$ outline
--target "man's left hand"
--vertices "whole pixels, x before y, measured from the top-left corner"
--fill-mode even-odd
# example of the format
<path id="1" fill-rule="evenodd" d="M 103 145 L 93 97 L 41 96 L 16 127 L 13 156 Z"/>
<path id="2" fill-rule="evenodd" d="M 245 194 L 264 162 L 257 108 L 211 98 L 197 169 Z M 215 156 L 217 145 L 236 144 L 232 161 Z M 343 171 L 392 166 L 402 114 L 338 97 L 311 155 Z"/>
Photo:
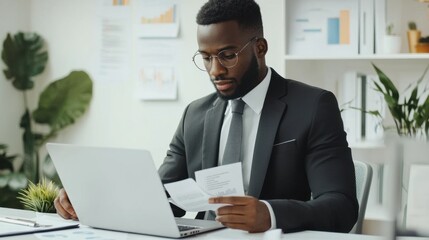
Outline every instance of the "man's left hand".
<path id="1" fill-rule="evenodd" d="M 209 199 L 209 203 L 225 204 L 229 204 L 231 205 L 220 207 L 217 211 L 217 215 L 216 220 L 228 228 L 239 229 L 247 231 L 253 233 L 259 232 L 263 232 L 270 229 L 271 225 L 271 221 L 269 211 L 267 207 L 264 203 L 253 197 L 245 196 L 246 197 L 228 196 L 222 197 L 215 197 Z"/>

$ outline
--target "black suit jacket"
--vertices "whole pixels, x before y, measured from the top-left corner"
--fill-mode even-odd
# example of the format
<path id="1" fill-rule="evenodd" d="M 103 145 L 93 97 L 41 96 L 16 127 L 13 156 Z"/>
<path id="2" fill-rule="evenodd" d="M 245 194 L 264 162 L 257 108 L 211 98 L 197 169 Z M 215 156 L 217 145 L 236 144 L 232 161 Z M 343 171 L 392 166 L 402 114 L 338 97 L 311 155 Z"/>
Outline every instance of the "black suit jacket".
<path id="1" fill-rule="evenodd" d="M 310 229 L 317 230 L 347 232 L 353 227 L 358 215 L 358 206 L 356 194 L 354 167 L 335 96 L 330 92 L 295 81 L 282 78 L 273 69 L 271 80 L 262 111 L 255 146 L 248 195 L 268 201 L 272 206 L 276 219 L 277 227 L 286 232 Z M 220 133 L 227 101 L 221 100 L 213 93 L 188 105 L 170 145 L 167 155 L 159 171 L 163 183 L 172 182 L 188 178 L 195 178 L 195 171 L 217 166 Z"/>

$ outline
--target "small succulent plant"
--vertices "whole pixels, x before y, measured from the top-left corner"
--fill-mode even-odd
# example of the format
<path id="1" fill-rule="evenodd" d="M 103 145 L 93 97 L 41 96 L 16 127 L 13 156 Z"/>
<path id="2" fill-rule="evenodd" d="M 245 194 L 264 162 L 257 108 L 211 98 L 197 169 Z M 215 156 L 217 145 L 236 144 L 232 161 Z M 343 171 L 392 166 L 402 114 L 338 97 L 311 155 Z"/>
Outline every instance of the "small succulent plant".
<path id="1" fill-rule="evenodd" d="M 413 21 L 412 21 L 408 22 L 409 31 L 410 30 L 417 30 L 417 27 L 415 22 Z"/>
<path id="2" fill-rule="evenodd" d="M 23 190 L 19 192 L 19 199 L 26 209 L 38 212 L 51 213 L 55 213 L 54 200 L 57 196 L 59 192 L 59 188 L 51 181 L 45 180 L 47 179 L 42 179 L 39 183 L 35 184 L 33 182 L 29 182 L 28 188 Z"/>

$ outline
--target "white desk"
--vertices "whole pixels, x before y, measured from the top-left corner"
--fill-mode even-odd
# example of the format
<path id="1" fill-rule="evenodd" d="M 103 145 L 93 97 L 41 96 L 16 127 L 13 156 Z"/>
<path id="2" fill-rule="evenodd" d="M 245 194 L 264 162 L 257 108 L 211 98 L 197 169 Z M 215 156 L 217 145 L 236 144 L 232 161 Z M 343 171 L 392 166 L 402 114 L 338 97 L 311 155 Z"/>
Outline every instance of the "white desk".
<path id="1" fill-rule="evenodd" d="M 15 236 L 2 238 L 6 240 L 12 240 L 16 239 L 27 240 L 68 239 L 83 239 L 112 240 L 131 240 L 154 239 L 165 239 L 165 238 L 150 236 L 135 234 L 124 233 L 95 229 L 84 226 L 79 227 L 81 228 L 58 231 Z M 366 235 L 347 234 L 312 231 L 305 231 L 296 233 L 283 234 L 281 239 L 292 240 L 356 240 L 383 240 L 383 237 Z M 250 234 L 244 231 L 228 229 L 223 229 L 216 231 L 198 235 L 193 237 L 185 238 L 186 239 L 221 240 L 243 239 L 252 240 L 261 240 L 265 237 L 263 233 L 255 234 Z M 28 218 L 34 217 L 36 213 L 28 211 L 4 208 L 0 208 L 0 215 L 4 215 Z M 400 240 L 429 240 L 429 238 L 401 237 Z"/>

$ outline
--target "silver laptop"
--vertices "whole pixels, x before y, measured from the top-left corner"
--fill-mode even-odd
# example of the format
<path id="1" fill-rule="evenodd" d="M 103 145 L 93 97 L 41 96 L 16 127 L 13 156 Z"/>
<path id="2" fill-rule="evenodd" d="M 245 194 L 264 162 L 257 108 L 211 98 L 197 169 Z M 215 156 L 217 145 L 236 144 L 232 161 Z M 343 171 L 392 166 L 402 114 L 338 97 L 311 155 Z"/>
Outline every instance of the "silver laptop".
<path id="1" fill-rule="evenodd" d="M 223 227 L 219 222 L 203 220 L 175 218 L 169 204 L 166 194 L 150 153 L 145 150 L 96 147 L 81 146 L 65 144 L 47 143 L 47 149 L 58 172 L 59 176 L 79 219 L 82 224 L 96 228 L 151 235 L 176 238 L 184 237 L 221 228 Z"/>

